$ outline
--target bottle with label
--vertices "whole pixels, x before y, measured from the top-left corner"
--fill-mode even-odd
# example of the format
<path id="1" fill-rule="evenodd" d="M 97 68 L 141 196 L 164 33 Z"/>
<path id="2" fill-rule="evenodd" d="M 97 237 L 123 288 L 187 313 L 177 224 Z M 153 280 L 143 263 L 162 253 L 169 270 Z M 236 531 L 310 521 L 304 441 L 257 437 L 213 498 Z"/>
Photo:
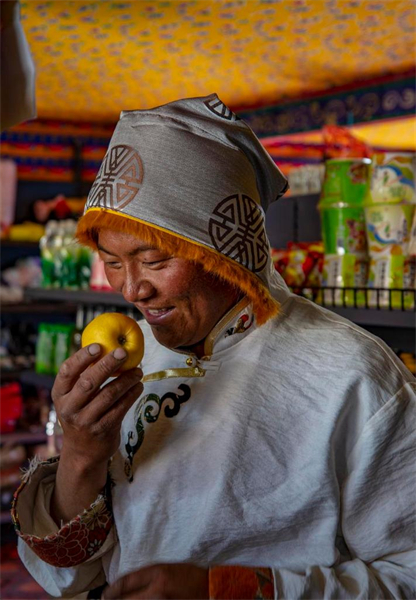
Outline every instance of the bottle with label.
<path id="1" fill-rule="evenodd" d="M 74 325 L 70 324 L 60 324 L 58 325 L 53 325 L 55 333 L 54 367 L 53 372 L 57 374 L 62 364 L 71 354 L 71 344 L 73 336 L 74 329 Z"/>
<path id="2" fill-rule="evenodd" d="M 51 242 L 51 250 L 53 258 L 54 270 L 54 278 L 53 287 L 58 288 L 62 287 L 62 252 L 64 233 L 64 229 L 63 222 L 56 222 L 56 232 Z"/>
<path id="3" fill-rule="evenodd" d="M 54 326 L 46 323 L 39 323 L 38 334 L 36 349 L 36 358 L 35 369 L 37 373 L 44 374 L 54 374 L 55 336 Z"/>
<path id="4" fill-rule="evenodd" d="M 76 243 L 75 236 L 75 221 L 71 220 L 64 220 L 61 225 L 62 231 L 62 244 L 59 250 L 60 254 L 61 282 L 61 287 L 67 289 L 79 289 L 78 274 L 78 269 L 79 251 L 80 247 Z"/>
<path id="5" fill-rule="evenodd" d="M 78 283 L 80 289 L 89 289 L 90 287 L 91 272 L 92 258 L 92 252 L 89 248 L 78 245 L 78 261 L 77 265 L 78 273 Z"/>
<path id="6" fill-rule="evenodd" d="M 40 251 L 42 275 L 42 287 L 46 288 L 50 288 L 54 287 L 55 277 L 54 255 L 53 254 L 54 240 L 57 233 L 57 221 L 49 221 L 46 226 L 44 234 L 40 241 Z"/>

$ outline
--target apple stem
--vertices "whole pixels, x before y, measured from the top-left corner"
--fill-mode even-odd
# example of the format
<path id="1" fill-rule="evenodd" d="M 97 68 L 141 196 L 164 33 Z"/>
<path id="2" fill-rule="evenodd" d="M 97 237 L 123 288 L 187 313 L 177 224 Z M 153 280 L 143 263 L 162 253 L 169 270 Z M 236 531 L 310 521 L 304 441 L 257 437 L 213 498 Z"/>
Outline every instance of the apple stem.
<path id="1" fill-rule="evenodd" d="M 124 336 L 119 336 L 118 341 L 121 345 L 124 345 L 126 342 L 126 337 Z"/>

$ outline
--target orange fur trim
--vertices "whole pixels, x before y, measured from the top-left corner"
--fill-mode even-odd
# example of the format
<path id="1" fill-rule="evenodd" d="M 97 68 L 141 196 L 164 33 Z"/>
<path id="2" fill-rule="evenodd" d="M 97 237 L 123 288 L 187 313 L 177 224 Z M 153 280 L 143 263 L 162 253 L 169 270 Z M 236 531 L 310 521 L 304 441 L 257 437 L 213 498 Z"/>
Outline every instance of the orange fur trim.
<path id="1" fill-rule="evenodd" d="M 249 298 L 253 305 L 253 309 L 258 325 L 261 325 L 279 312 L 279 304 L 271 295 L 269 291 L 254 274 L 234 261 L 215 251 L 172 233 L 164 231 L 149 223 L 143 223 L 131 217 L 116 214 L 104 209 L 87 211 L 78 223 L 76 236 L 79 242 L 95 250 L 99 230 L 104 228 L 123 233 L 127 233 L 139 238 L 148 244 L 179 257 L 200 263 L 207 272 L 214 274 L 238 288 Z"/>
<path id="2" fill-rule="evenodd" d="M 233 600 L 270 599 L 274 598 L 274 588 L 272 571 L 268 568 L 254 568 L 238 566 L 216 566 L 209 569 L 209 596 L 210 600 Z"/>

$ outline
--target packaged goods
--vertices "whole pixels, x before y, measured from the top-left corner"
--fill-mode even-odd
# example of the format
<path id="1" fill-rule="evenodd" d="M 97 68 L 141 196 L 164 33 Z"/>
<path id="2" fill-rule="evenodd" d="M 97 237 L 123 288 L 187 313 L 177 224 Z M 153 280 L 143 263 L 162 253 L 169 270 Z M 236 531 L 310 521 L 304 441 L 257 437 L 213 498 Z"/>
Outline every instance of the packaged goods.
<path id="1" fill-rule="evenodd" d="M 289 171 L 288 177 L 291 195 L 299 195 L 316 194 L 321 192 L 325 169 L 324 165 L 320 164 L 315 165 L 307 165 L 294 168 Z"/>
<path id="2" fill-rule="evenodd" d="M 369 204 L 392 203 L 415 203 L 415 175 L 416 171 L 415 154 L 408 152 L 404 153 L 394 152 L 388 152 L 384 153 L 375 153 L 372 159 L 370 192 L 365 202 Z"/>
<path id="3" fill-rule="evenodd" d="M 36 348 L 36 356 L 35 369 L 37 373 L 47 374 L 51 375 L 56 374 L 64 361 L 72 354 L 73 346 L 73 336 L 75 327 L 71 324 L 56 324 L 40 323 L 38 330 L 38 336 Z"/>
<path id="4" fill-rule="evenodd" d="M 272 261 L 275 269 L 283 276 L 288 262 L 288 254 L 287 249 L 276 249 L 272 248 L 271 253 Z"/>
<path id="5" fill-rule="evenodd" d="M 400 291 L 390 291 L 415 287 L 415 262 L 411 238 L 412 223 L 414 218 L 416 198 L 415 191 L 415 155 L 411 153 L 379 153 L 374 155 L 371 171 L 371 184 L 365 200 L 366 229 L 370 259 L 368 287 L 386 290 L 382 292 L 369 291 L 369 306 L 401 308 L 403 295 Z M 404 293 L 404 308 L 412 308 L 414 301 L 413 294 Z"/>
<path id="6" fill-rule="evenodd" d="M 37 373 L 44 374 L 52 374 L 54 371 L 54 363 L 55 341 L 56 337 L 54 327 L 53 325 L 46 323 L 39 323 L 38 336 L 36 348 L 36 354 L 35 369 Z"/>
<path id="7" fill-rule="evenodd" d="M 287 285 L 293 289 L 298 290 L 302 290 L 302 294 L 315 299 L 318 297 L 316 288 L 320 287 L 322 274 L 323 260 L 323 246 L 322 242 L 313 242 L 309 243 L 303 242 L 289 242 L 286 249 L 272 249 L 271 253 L 273 263 L 275 268 L 283 277 Z"/>
<path id="8" fill-rule="evenodd" d="M 90 249 L 85 247 L 78 246 L 78 262 L 77 266 L 78 272 L 78 285 L 80 289 L 89 289 L 90 285 L 91 273 L 92 253 Z"/>
<path id="9" fill-rule="evenodd" d="M 45 229 L 42 225 L 28 221 L 23 222 L 25 223 L 19 224 L 15 224 L 10 226 L 7 231 L 7 239 L 11 241 L 36 242 L 39 242 L 43 235 L 44 235 Z"/>
<path id="10" fill-rule="evenodd" d="M 0 403 L 0 434 L 9 433 L 15 431 L 17 422 L 22 413 L 23 403 L 22 393 L 20 384 L 16 383 L 12 383 L 1 386 Z"/>
<path id="11" fill-rule="evenodd" d="M 64 245 L 64 230 L 63 223 L 58 221 L 57 224 L 56 233 L 52 241 L 52 253 L 54 265 L 54 278 L 53 287 L 58 288 L 62 288 L 63 276 L 63 254 L 62 250 Z"/>
<path id="12" fill-rule="evenodd" d="M 70 356 L 72 349 L 72 343 L 75 326 L 73 325 L 66 325 L 62 324 L 53 326 L 55 334 L 54 363 L 53 368 L 53 373 L 57 374 L 63 362 Z"/>
<path id="13" fill-rule="evenodd" d="M 45 233 L 40 242 L 40 246 L 42 273 L 42 286 L 48 288 L 81 289 L 88 289 L 90 285 L 92 252 L 87 248 L 81 247 L 75 239 L 76 221 L 68 219 L 63 221 L 49 221 L 46 226 Z"/>
<path id="14" fill-rule="evenodd" d="M 318 207 L 320 212 L 325 256 L 324 261 L 322 283 L 323 287 L 352 288 L 364 288 L 367 282 L 368 260 L 364 203 L 369 184 L 369 168 L 372 160 L 365 158 L 341 158 L 327 160 L 324 183 Z M 335 297 L 335 303 L 350 305 L 365 303 L 364 291 L 360 291 L 356 296 L 353 290 L 347 290 L 343 293 L 337 290 L 334 297 L 331 291 L 323 292 L 330 303 Z"/>
<path id="15" fill-rule="evenodd" d="M 76 226 L 75 221 L 69 220 L 61 222 L 61 229 L 62 243 L 59 248 L 59 259 L 61 272 L 60 283 L 60 288 L 71 289 L 78 289 L 79 287 L 78 275 L 79 247 L 76 243 L 74 235 Z"/>
<path id="16" fill-rule="evenodd" d="M 51 220 L 46 226 L 44 234 L 40 240 L 41 270 L 42 268 L 42 287 L 49 288 L 54 287 L 55 281 L 54 243 L 54 240 L 58 230 L 57 222 Z"/>
<path id="17" fill-rule="evenodd" d="M 372 148 L 365 142 L 354 136 L 348 128 L 335 125 L 325 125 L 322 129 L 323 140 L 326 147 L 326 155 L 332 157 L 365 157 L 369 158 L 372 154 Z"/>

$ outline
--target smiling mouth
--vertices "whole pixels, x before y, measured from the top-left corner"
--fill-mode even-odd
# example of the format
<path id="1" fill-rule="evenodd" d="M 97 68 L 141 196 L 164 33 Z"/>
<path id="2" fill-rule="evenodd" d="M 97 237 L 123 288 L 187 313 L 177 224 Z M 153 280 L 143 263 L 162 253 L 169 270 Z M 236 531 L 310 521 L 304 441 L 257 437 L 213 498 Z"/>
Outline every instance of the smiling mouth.
<path id="1" fill-rule="evenodd" d="M 142 308 L 141 310 L 146 320 L 150 324 L 155 324 L 163 321 L 174 309 L 174 307 L 167 307 L 169 308 L 151 309 L 147 309 Z"/>
<path id="2" fill-rule="evenodd" d="M 160 316 L 166 314 L 172 310 L 172 308 L 164 308 L 160 309 L 147 309 L 146 312 L 153 316 Z"/>

